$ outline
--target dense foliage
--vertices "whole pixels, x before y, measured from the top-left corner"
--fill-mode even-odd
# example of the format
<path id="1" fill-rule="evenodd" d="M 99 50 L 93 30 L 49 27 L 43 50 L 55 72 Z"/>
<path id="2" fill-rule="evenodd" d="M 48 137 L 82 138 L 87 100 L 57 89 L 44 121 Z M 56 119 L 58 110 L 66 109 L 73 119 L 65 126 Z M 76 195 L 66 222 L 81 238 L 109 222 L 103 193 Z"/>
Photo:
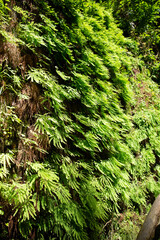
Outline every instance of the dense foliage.
<path id="1" fill-rule="evenodd" d="M 131 37 L 137 40 L 139 44 L 139 54 L 145 63 L 151 74 L 152 79 L 156 82 L 159 78 L 160 66 L 159 62 L 160 56 L 160 0 L 149 0 L 151 1 L 145 0 L 142 1 L 138 0 L 124 0 L 118 1 L 116 0 L 112 1 L 108 0 L 106 4 L 112 8 L 114 17 L 117 19 L 120 28 L 123 29 L 124 35 Z"/>
<path id="2" fill-rule="evenodd" d="M 160 156 L 160 112 L 159 85 L 152 80 L 152 74 L 141 55 L 141 51 L 137 42 L 125 37 L 112 16 L 111 6 L 91 0 L 48 0 L 4 1 L 0 0 L 0 139 L 0 239 L 71 239 L 75 240 L 116 238 L 110 235 L 108 223 L 126 209 L 130 209 L 140 212 L 147 203 L 151 203 L 160 190 L 159 176 L 160 172 L 159 162 Z"/>

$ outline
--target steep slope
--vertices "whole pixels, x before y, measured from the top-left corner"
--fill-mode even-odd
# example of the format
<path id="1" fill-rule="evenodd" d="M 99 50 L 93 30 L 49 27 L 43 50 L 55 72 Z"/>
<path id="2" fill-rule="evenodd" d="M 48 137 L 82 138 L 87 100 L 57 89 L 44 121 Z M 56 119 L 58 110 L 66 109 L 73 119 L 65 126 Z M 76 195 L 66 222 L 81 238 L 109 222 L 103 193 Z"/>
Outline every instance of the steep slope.
<path id="1" fill-rule="evenodd" d="M 0 175 L 1 179 L 0 188 L 0 233 L 1 239 L 103 239 L 108 231 L 103 225 L 116 213 L 128 207 L 142 208 L 150 196 L 154 197 L 158 192 L 160 187 L 158 182 L 160 145 L 159 132 L 160 104 L 158 86 L 152 82 L 143 62 L 133 56 L 138 48 L 136 43 L 130 39 L 124 38 L 122 32 L 115 23 L 110 10 L 91 0 L 85 1 L 60 0 L 44 1 L 11 1 L 6 4 L 1 0 L 0 5 L 1 16 L 0 43 L 1 82 L 0 89 L 0 152 Z"/>

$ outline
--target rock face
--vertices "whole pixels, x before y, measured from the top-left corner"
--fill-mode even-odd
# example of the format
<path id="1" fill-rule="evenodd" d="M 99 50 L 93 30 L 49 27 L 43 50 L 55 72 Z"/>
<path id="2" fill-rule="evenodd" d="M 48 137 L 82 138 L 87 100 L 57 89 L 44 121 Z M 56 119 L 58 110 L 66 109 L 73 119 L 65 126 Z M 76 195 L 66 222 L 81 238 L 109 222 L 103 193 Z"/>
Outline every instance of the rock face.
<path id="1" fill-rule="evenodd" d="M 158 233 L 160 217 L 160 195 L 158 195 L 158 196 L 154 202 L 151 208 L 149 213 L 148 214 L 142 227 L 138 235 L 137 240 L 158 240 L 159 234 Z"/>

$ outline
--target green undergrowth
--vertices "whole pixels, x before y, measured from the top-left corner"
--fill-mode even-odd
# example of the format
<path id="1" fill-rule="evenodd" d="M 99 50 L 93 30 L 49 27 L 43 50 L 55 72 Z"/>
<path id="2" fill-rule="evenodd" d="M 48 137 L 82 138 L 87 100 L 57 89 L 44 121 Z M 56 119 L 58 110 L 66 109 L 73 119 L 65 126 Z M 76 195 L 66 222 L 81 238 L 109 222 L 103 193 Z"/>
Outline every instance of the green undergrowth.
<path id="1" fill-rule="evenodd" d="M 109 230 L 107 237 L 104 239 L 109 240 L 136 240 L 137 236 L 137 234 L 140 230 L 143 223 L 145 219 L 146 215 L 144 212 L 140 214 L 135 211 L 134 212 L 131 208 L 130 210 L 125 211 L 122 213 L 118 214 L 111 219 L 111 220 L 107 222 L 107 226 Z M 147 206 L 147 210 L 146 211 L 148 212 L 150 206 Z"/>
<path id="2" fill-rule="evenodd" d="M 5 8 L 5 4 L 0 0 L 0 10 L 6 18 L 1 20 L 0 39 L 2 43 L 0 81 L 0 142 L 0 221 L 1 239 L 68 239 L 72 240 L 98 239 L 116 239 L 118 232 L 121 240 L 127 239 L 128 230 L 125 221 L 121 224 L 123 229 L 119 231 L 114 219 L 109 230 L 106 222 L 130 208 L 137 212 L 137 219 L 141 219 L 138 214 L 142 211 L 148 202 L 152 202 L 160 191 L 159 178 L 160 170 L 159 166 L 160 148 L 159 139 L 160 106 L 158 85 L 152 81 L 150 75 L 141 59 L 137 57 L 138 44 L 130 39 L 124 37 L 122 32 L 117 26 L 110 10 L 91 0 L 85 1 L 59 0 L 41 1 L 8 3 Z M 127 217 L 128 224 L 132 224 L 132 218 L 131 214 Z M 109 238 L 112 231 L 113 227 L 115 235 Z M 132 231 L 137 235 L 138 227 Z"/>

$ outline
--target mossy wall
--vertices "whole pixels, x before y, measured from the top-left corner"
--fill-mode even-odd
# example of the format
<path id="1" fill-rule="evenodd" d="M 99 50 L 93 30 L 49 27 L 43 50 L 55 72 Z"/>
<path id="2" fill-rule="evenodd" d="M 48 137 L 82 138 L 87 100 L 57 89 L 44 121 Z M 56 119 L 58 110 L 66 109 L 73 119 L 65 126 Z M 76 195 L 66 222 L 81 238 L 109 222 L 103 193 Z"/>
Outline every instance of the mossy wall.
<path id="1" fill-rule="evenodd" d="M 125 38 L 115 22 L 110 9 L 92 0 L 82 1 L 63 0 L 41 1 L 1 1 L 0 6 L 1 21 L 0 34 L 0 136 L 0 179 L 0 235 L 1 239 L 96 239 L 106 239 L 109 227 L 106 223 L 115 215 L 129 208 L 140 211 L 158 195 L 160 189 L 159 176 L 160 139 L 159 134 L 160 111 L 159 88 L 157 84 L 151 80 L 151 76 L 144 63 L 138 55 L 138 44 L 129 38 Z"/>

